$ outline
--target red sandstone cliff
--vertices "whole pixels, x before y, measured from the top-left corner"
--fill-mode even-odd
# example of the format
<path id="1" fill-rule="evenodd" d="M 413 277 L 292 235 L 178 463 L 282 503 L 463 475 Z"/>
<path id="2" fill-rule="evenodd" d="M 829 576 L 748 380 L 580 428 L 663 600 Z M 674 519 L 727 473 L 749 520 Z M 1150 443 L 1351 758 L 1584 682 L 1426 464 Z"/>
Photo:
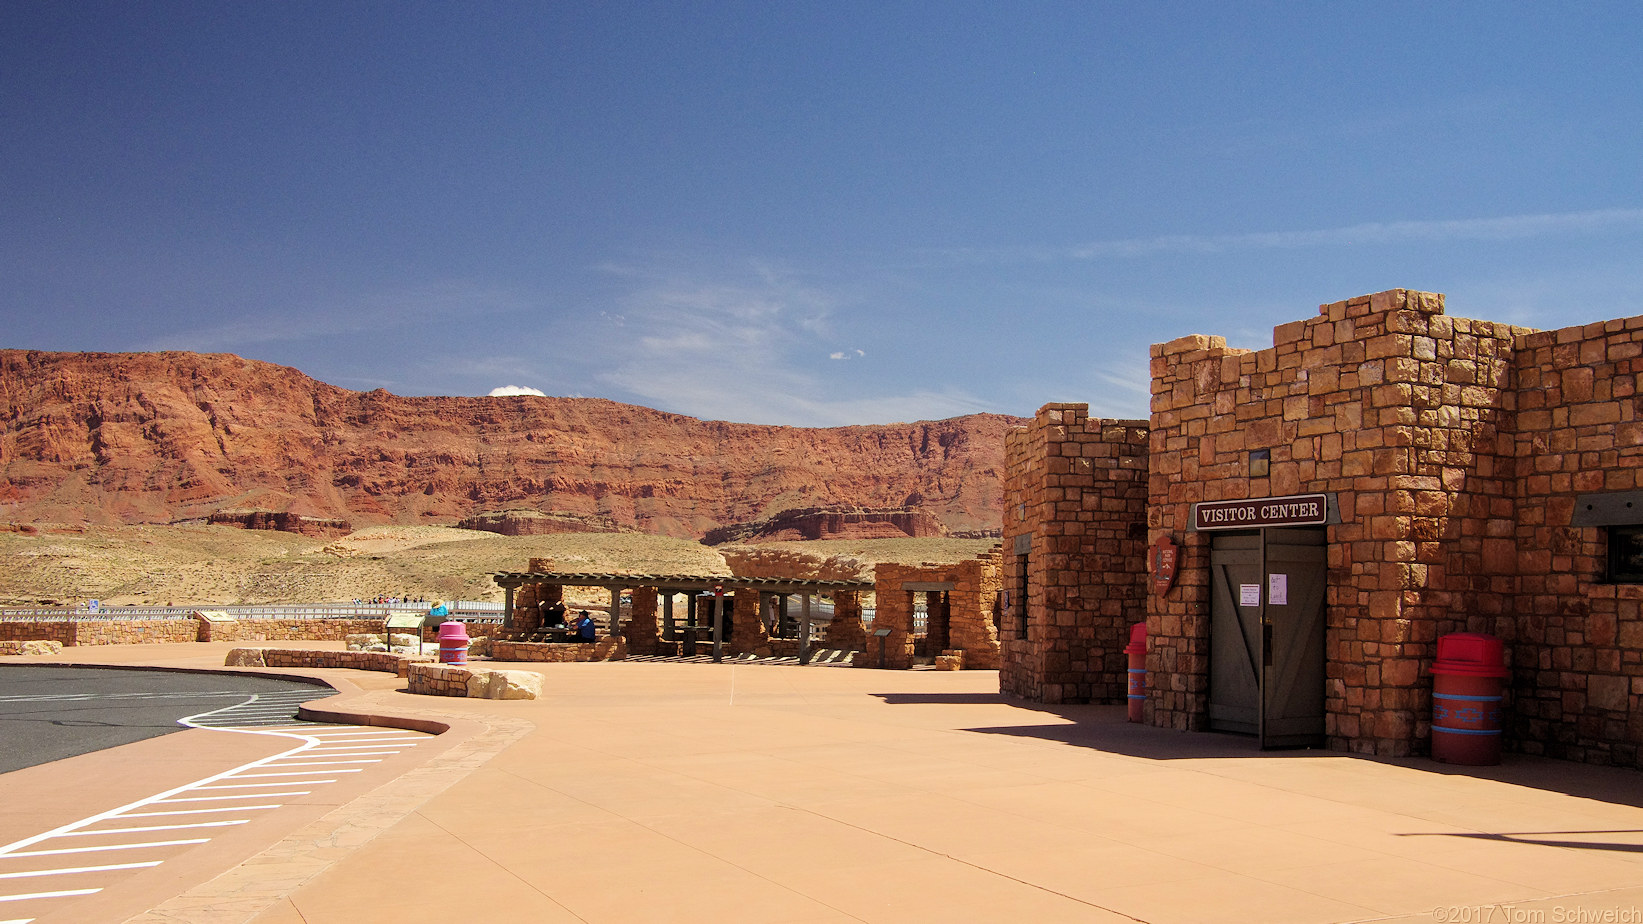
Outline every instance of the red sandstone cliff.
<path id="1" fill-rule="evenodd" d="M 948 533 L 939 518 L 919 509 L 868 510 L 857 508 L 808 508 L 781 511 L 770 517 L 755 522 L 711 529 L 705 535 L 702 542 L 712 545 L 734 542 L 780 541 L 827 539 L 859 539 L 944 536 Z"/>
<path id="2" fill-rule="evenodd" d="M 701 420 L 598 399 L 539 397 L 475 398 L 406 398 L 379 391 L 358 393 L 326 385 L 289 368 L 216 353 L 90 354 L 0 350 L 0 520 L 22 522 L 155 523 L 256 511 L 364 525 L 387 523 L 451 524 L 492 511 L 524 510 L 662 535 L 700 537 L 710 529 L 761 520 L 783 510 L 811 507 L 909 508 L 934 518 L 951 531 L 999 526 L 1004 431 L 1025 421 L 1000 415 L 976 415 L 935 422 L 819 429 L 760 426 Z"/>

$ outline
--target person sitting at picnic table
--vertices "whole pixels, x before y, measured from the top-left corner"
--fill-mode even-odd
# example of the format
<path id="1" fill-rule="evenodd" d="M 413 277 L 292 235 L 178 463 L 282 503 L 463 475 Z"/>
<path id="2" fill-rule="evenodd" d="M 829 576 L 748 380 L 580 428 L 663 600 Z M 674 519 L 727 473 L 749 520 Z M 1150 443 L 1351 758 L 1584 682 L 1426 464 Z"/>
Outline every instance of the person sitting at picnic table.
<path id="1" fill-rule="evenodd" d="M 596 627 L 587 610 L 581 610 L 578 614 L 572 628 L 576 630 L 578 642 L 591 642 L 595 640 Z"/>

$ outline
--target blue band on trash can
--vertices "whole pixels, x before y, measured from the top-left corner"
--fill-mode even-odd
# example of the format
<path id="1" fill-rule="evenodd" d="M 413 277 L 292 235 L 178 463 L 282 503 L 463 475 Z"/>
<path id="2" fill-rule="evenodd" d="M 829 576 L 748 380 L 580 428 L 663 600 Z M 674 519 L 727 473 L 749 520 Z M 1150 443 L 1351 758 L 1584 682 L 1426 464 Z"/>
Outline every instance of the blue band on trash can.
<path id="1" fill-rule="evenodd" d="M 1454 734 L 1473 735 L 1501 735 L 1502 729 L 1468 729 L 1450 728 L 1434 725 L 1432 727 L 1434 732 L 1441 732 Z"/>
<path id="2" fill-rule="evenodd" d="M 1135 668 L 1131 668 L 1126 671 L 1131 674 L 1145 674 L 1146 672 L 1145 668 L 1139 669 Z"/>
<path id="3" fill-rule="evenodd" d="M 1434 698 L 1443 699 L 1482 702 L 1496 702 L 1501 701 L 1503 697 L 1499 695 L 1489 696 L 1433 693 Z"/>

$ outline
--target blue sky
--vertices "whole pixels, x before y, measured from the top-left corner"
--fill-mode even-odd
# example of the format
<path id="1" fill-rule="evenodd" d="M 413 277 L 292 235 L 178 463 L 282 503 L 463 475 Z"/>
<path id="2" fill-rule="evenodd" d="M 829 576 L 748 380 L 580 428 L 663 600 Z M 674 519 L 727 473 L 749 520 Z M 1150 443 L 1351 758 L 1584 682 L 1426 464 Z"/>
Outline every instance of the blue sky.
<path id="1" fill-rule="evenodd" d="M 1273 326 L 1315 314 L 1317 304 L 1399 286 L 1447 293 L 1449 313 L 1548 328 L 1643 313 L 1643 12 L 1636 3 L 751 2 L 669 3 L 90 3 L 11 0 L 0 7 L 0 346 L 52 350 L 198 350 L 284 363 L 337 386 L 410 395 L 480 395 L 504 385 L 629 402 L 709 419 L 816 427 L 933 419 L 980 411 L 1027 415 L 1047 401 L 1085 401 L 1100 416 L 1146 417 L 1148 345 L 1191 333 L 1222 334 L 1236 347 L 1269 347 Z"/>

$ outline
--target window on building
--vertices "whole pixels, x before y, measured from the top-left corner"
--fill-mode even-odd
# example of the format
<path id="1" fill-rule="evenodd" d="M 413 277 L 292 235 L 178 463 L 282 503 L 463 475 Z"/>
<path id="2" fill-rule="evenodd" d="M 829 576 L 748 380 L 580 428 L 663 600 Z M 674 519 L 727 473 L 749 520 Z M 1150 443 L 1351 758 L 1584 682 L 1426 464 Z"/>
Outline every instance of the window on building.
<path id="1" fill-rule="evenodd" d="M 1016 563 L 1016 577 L 1012 603 L 1016 616 L 1017 638 L 1024 639 L 1028 638 L 1028 611 L 1029 589 L 1028 583 L 1029 563 L 1029 554 L 1024 551 L 1015 557 Z"/>
<path id="2" fill-rule="evenodd" d="M 1643 583 L 1643 525 L 1608 526 L 1608 580 L 1613 583 Z"/>

